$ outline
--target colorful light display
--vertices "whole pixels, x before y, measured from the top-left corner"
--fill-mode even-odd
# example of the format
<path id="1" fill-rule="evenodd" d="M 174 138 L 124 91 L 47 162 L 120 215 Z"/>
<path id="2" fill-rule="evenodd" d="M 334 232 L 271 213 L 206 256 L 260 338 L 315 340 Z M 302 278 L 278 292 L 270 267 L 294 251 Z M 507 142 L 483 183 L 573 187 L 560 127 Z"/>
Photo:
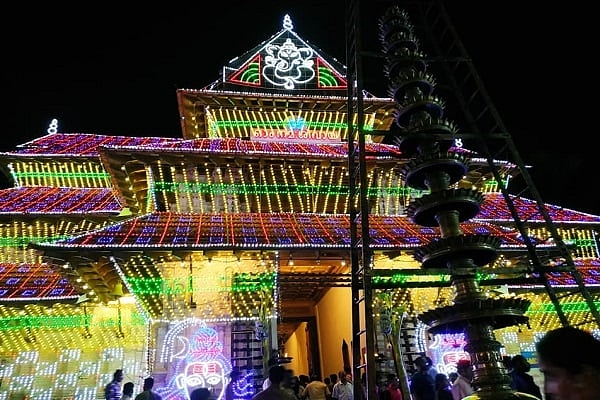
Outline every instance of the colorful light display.
<path id="1" fill-rule="evenodd" d="M 287 15 L 282 29 L 265 48 L 261 47 L 225 67 L 222 81 L 201 90 L 178 89 L 184 139 L 114 136 L 60 133 L 54 120 L 46 135 L 1 155 L 16 184 L 14 188 L 0 190 L 0 261 L 0 400 L 13 396 L 96 398 L 116 368 L 123 368 L 130 379 L 139 382 L 150 373 L 162 379 L 156 386 L 166 399 L 187 400 L 192 387 L 209 387 L 215 400 L 221 400 L 232 367 L 231 322 L 248 322 L 255 340 L 265 341 L 271 333 L 262 321 L 279 316 L 279 250 L 288 252 L 291 272 L 293 251 L 315 251 L 314 265 L 299 267 L 305 271 L 320 265 L 320 255 L 330 250 L 348 251 L 350 243 L 347 125 L 358 124 L 358 116 L 348 123 L 345 69 L 297 36 Z M 447 302 L 448 275 L 418 275 L 415 267 L 385 253 L 408 252 L 438 236 L 437 230 L 408 223 L 405 204 L 425 193 L 401 185 L 399 177 L 406 160 L 397 147 L 374 142 L 369 134 L 390 129 L 395 101 L 365 93 L 363 130 L 366 134 L 367 196 L 372 207 L 370 241 L 376 253 L 373 281 L 374 290 L 396 289 L 390 297 L 391 304 L 411 304 L 410 316 Z M 465 233 L 491 234 L 502 238 L 502 251 L 523 252 L 523 242 L 512 226 L 514 221 L 495 180 L 483 175 L 476 183 L 464 178 L 463 186 L 479 185 L 486 197 L 478 216 L 461 227 Z M 600 224 L 600 217 L 548 205 L 549 216 L 561 224 L 558 232 L 574 246 L 575 262 L 589 285 L 600 285 L 597 242 L 592 229 Z M 531 337 L 560 322 L 539 285 L 532 285 L 526 297 L 530 300 Z M 451 371 L 454 363 L 464 355 L 461 337 L 436 336 L 430 346 L 440 372 Z M 527 220 L 538 247 L 550 246 L 534 201 L 513 197 L 520 219 Z M 247 370 L 233 388 L 238 399 L 246 399 L 254 392 L 256 376 Z M 585 320 L 585 305 L 579 296 L 562 299 L 566 311 Z M 519 345 L 516 332 L 498 332 L 513 351 L 525 351 L 532 341 Z M 573 285 L 563 273 L 551 272 L 552 284 Z M 117 301 L 112 293 L 118 280 L 129 292 Z M 477 277 L 481 281 L 497 279 L 501 275 L 491 268 Z M 73 257 L 73 263 L 59 263 L 55 255 Z M 503 177 L 508 182 L 512 165 L 504 164 Z M 498 270 L 510 267 L 508 256 L 500 260 Z M 48 264 L 36 249 L 52 254 Z"/>
<path id="2" fill-rule="evenodd" d="M 178 400 L 176 399 L 189 400 L 189 393 L 196 388 L 204 387 L 210 390 L 214 399 L 219 400 L 223 399 L 225 387 L 229 382 L 229 375 L 232 369 L 231 362 L 224 352 L 225 328 L 219 331 L 200 320 L 184 320 L 170 326 L 162 346 L 163 351 L 159 359 L 168 365 L 168 379 L 161 388 L 156 390 L 166 399 Z"/>

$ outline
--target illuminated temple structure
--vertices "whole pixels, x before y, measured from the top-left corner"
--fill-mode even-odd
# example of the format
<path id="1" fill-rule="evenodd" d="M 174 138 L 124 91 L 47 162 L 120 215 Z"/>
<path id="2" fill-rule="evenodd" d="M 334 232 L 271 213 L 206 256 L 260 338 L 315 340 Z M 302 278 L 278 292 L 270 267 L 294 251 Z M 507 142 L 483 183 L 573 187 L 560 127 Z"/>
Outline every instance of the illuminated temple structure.
<path id="1" fill-rule="evenodd" d="M 208 386 L 218 400 L 233 368 L 244 373 L 235 390 L 240 399 L 247 398 L 258 389 L 271 362 L 285 362 L 298 374 L 338 372 L 346 363 L 342 343 L 352 344 L 349 188 L 346 67 L 297 35 L 290 17 L 285 16 L 281 31 L 225 66 L 218 80 L 201 89 L 177 89 L 182 137 L 132 137 L 60 132 L 59 121 L 53 121 L 47 134 L 0 155 L 0 163 L 12 186 L 0 191 L 1 274 L 0 297 L 0 398 L 59 398 L 96 399 L 116 368 L 122 368 L 139 392 L 143 378 L 152 374 L 164 399 L 186 399 L 193 386 Z M 375 96 L 364 91 L 364 130 L 369 132 L 364 155 L 368 171 L 370 245 L 373 252 L 373 309 L 394 311 L 395 317 L 414 322 L 414 340 L 385 343 L 385 325 L 378 310 L 374 315 L 377 343 L 360 344 L 379 355 L 378 368 L 392 370 L 393 346 L 432 356 L 439 371 L 448 373 L 465 354 L 462 335 L 429 335 L 418 315 L 452 302 L 449 274 L 434 269 L 422 270 L 413 253 L 440 235 L 440 228 L 415 225 L 406 214 L 411 203 L 428 192 L 406 186 L 402 178 L 408 159 L 380 133 L 393 130 L 396 103 L 393 98 Z M 480 213 L 460 226 L 465 234 L 498 236 L 500 257 L 477 274 L 478 282 L 489 296 L 518 296 L 532 302 L 526 312 L 528 322 L 496 331 L 506 355 L 522 354 L 531 357 L 536 337 L 562 324 L 544 288 L 526 268 L 527 248 L 485 159 L 469 149 L 468 140 L 455 142 L 450 151 L 470 155 L 470 171 L 456 186 L 479 190 L 483 195 Z M 600 260 L 596 235 L 600 217 L 553 205 L 545 205 L 561 236 L 571 248 L 575 265 L 597 302 L 600 295 Z M 535 200 L 511 195 L 512 202 L 539 247 L 553 248 Z M 573 295 L 561 300 L 571 319 L 585 321 L 589 313 L 581 297 Z M 548 272 L 553 287 L 574 286 L 568 274 Z M 508 182 L 519 172 L 513 164 L 500 160 L 502 179 Z M 598 333 L 598 326 L 586 321 L 583 327 Z"/>

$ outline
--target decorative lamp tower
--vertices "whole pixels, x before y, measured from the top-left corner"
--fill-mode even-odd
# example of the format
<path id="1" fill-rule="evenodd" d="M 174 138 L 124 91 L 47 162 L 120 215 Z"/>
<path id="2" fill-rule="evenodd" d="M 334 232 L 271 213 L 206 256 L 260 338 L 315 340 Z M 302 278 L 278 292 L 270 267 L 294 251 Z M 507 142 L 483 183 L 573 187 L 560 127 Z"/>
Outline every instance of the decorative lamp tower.
<path id="1" fill-rule="evenodd" d="M 408 208 L 408 216 L 416 224 L 428 227 L 439 227 L 441 236 L 416 250 L 414 257 L 424 269 L 448 268 L 454 293 L 453 304 L 424 312 L 419 318 L 428 325 L 430 334 L 453 333 L 465 333 L 466 347 L 474 374 L 473 384 L 477 391 L 467 399 L 530 399 L 535 397 L 510 389 L 510 378 L 502 362 L 501 344 L 495 340 L 494 330 L 527 323 L 529 318 L 524 315 L 531 301 L 518 298 L 490 298 L 480 288 L 476 277 L 477 269 L 491 263 L 497 258 L 501 239 L 485 234 L 463 234 L 460 224 L 477 216 L 484 196 L 475 189 L 456 186 L 469 169 L 469 158 L 465 151 L 459 152 L 452 147 L 457 129 L 454 124 L 444 119 L 444 103 L 432 94 L 436 83 L 430 74 L 406 12 L 395 6 L 390 8 L 380 20 L 380 37 L 386 57 L 386 72 L 390 81 L 390 94 L 398 104 L 396 123 L 402 132 L 395 141 L 403 155 L 410 159 L 401 171 L 406 186 L 429 193 L 412 201 Z"/>

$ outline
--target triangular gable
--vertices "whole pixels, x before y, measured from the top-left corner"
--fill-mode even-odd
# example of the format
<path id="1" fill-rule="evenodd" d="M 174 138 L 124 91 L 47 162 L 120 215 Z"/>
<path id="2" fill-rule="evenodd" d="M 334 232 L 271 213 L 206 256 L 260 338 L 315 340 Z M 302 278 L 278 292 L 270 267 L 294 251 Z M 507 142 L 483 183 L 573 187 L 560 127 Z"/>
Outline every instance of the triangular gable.
<path id="1" fill-rule="evenodd" d="M 255 86 L 259 87 L 262 85 L 261 74 L 261 57 L 259 53 L 253 58 L 251 59 L 245 64 L 241 67 L 232 75 L 228 79 L 228 81 L 234 83 L 242 85 L 251 86 Z"/>
<path id="2" fill-rule="evenodd" d="M 317 79 L 319 88 L 330 89 L 347 89 L 347 82 L 345 78 L 344 78 L 321 58 L 317 58 L 316 62 L 318 74 L 318 79 Z"/>
<path id="3" fill-rule="evenodd" d="M 345 69 L 343 65 L 333 59 L 329 60 L 319 53 L 318 49 L 310 45 L 302 39 L 293 31 L 293 27 L 290 17 L 285 15 L 283 25 L 283 29 L 269 40 L 258 46 L 245 57 L 237 58 L 224 68 L 223 84 L 231 84 L 259 88 L 272 91 L 288 90 L 346 90 L 347 82 L 344 74 L 339 71 Z"/>

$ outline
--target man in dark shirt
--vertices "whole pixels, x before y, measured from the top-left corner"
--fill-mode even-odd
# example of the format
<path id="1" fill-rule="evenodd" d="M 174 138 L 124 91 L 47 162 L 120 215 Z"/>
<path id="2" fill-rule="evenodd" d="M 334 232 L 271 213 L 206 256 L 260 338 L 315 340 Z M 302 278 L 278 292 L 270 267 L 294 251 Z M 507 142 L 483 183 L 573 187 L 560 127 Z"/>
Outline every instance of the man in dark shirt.
<path id="1" fill-rule="evenodd" d="M 510 370 L 511 381 L 510 387 L 520 392 L 530 394 L 541 399 L 542 397 L 540 389 L 534 381 L 533 377 L 528 373 L 530 370 L 530 364 L 524 356 L 517 354 L 511 358 L 511 365 L 512 369 Z"/>
<path id="2" fill-rule="evenodd" d="M 414 400 L 435 400 L 435 384 L 434 380 L 428 372 L 429 364 L 425 357 L 421 356 L 415 360 L 415 366 L 417 367 L 417 371 L 412 375 L 410 385 L 410 391 Z"/>
<path id="3" fill-rule="evenodd" d="M 105 386 L 104 395 L 105 400 L 120 400 L 122 395 L 122 389 L 121 384 L 124 378 L 124 373 L 122 369 L 118 369 L 114 372 L 112 381 Z"/>

